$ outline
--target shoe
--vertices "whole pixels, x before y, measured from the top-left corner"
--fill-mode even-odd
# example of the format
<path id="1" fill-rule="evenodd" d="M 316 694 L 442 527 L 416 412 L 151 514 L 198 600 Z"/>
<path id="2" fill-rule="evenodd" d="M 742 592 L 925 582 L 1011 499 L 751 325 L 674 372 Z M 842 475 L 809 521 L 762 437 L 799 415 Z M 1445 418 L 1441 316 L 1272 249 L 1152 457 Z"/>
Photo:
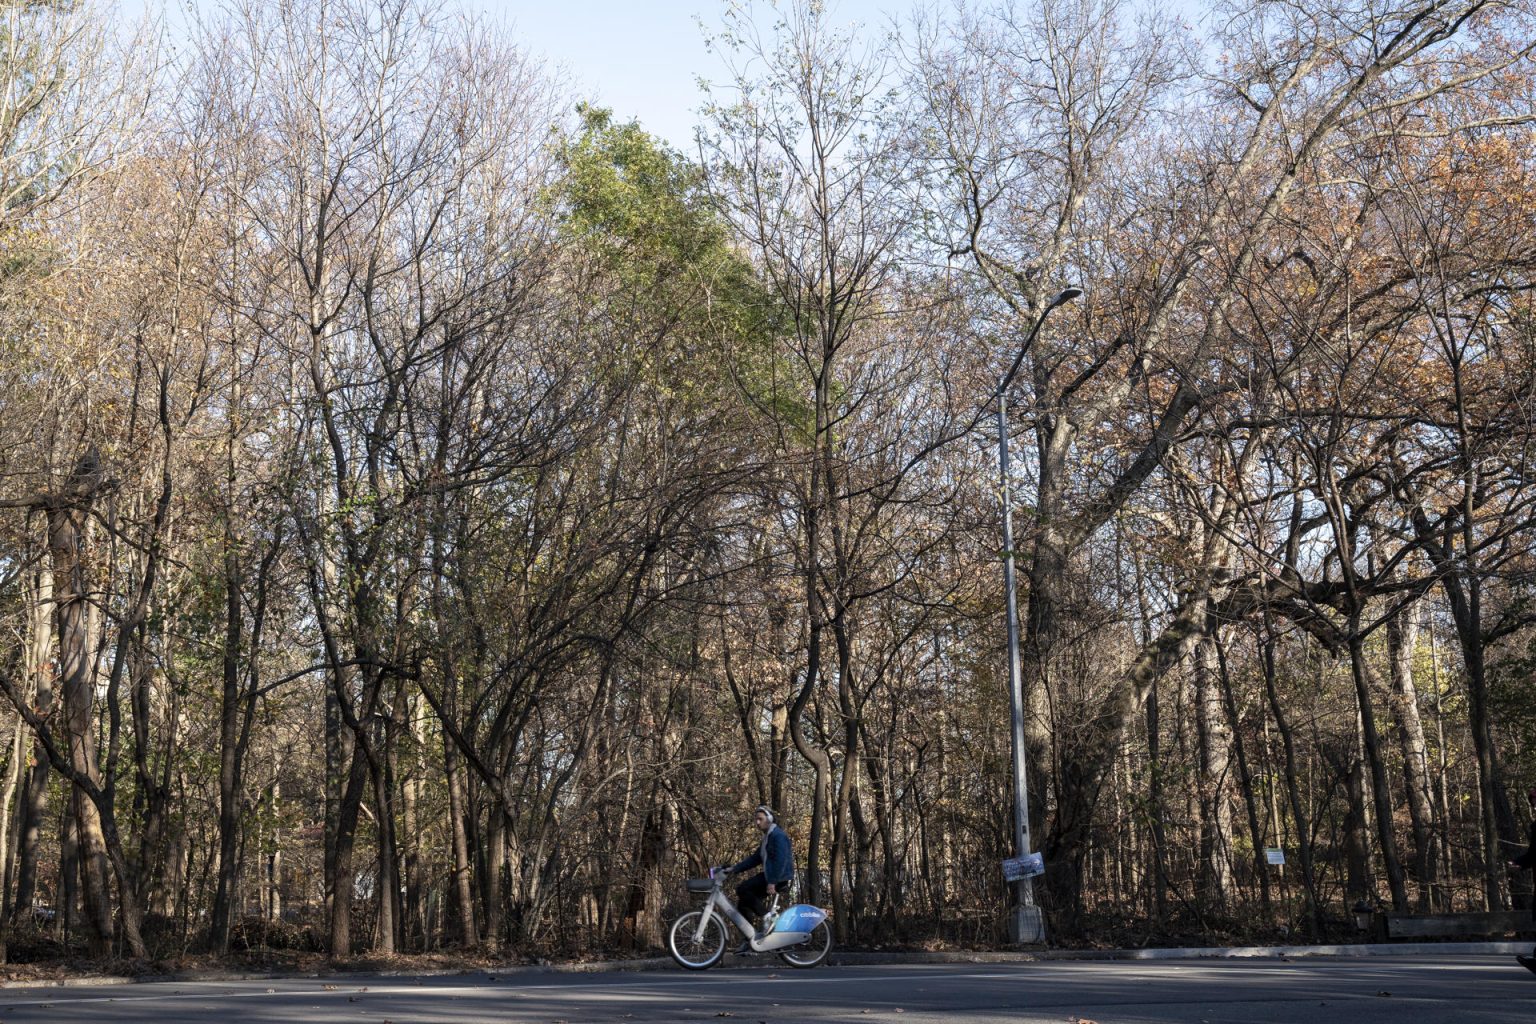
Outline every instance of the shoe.
<path id="1" fill-rule="evenodd" d="M 756 953 L 752 946 L 750 941 L 744 941 L 734 952 L 735 955 L 752 955 Z M 752 941 L 760 941 L 765 937 L 766 933 L 761 930 L 754 932 L 754 937 Z"/>
<path id="2" fill-rule="evenodd" d="M 1536 956 L 1517 955 L 1515 960 L 1532 973 L 1536 973 Z"/>

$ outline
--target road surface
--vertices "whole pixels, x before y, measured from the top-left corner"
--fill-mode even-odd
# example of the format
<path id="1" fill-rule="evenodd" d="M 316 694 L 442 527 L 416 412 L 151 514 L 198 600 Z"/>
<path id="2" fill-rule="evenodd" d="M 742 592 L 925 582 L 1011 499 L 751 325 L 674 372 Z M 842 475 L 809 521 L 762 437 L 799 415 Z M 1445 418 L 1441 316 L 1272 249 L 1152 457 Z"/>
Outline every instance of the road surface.
<path id="1" fill-rule="evenodd" d="M 1536 978 L 1505 956 L 1429 956 L 1276 960 L 1049 961 L 1006 964 L 822 967 L 811 971 L 768 969 L 589 974 L 554 973 L 226 982 L 158 982 L 114 987 L 0 990 L 0 1023 L 115 1022 L 119 1024 L 308 1024 L 354 1021 L 370 1024 L 566 1024 L 701 1021 L 937 1024 L 957 1021 L 1025 1024 L 1271 1024 L 1529 1024 L 1536 1019 Z"/>

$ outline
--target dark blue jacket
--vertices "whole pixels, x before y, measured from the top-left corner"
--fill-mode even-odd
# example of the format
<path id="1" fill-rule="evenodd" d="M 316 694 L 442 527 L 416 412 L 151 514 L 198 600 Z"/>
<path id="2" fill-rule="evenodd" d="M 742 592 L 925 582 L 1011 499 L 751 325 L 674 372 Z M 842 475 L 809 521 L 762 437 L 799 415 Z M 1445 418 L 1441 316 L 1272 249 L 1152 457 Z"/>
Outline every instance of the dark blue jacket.
<path id="1" fill-rule="evenodd" d="M 763 874 L 767 882 L 777 885 L 791 882 L 793 875 L 793 857 L 789 837 L 776 823 L 764 837 L 758 851 L 728 869 L 733 874 L 748 870 L 759 865 L 763 865 Z"/>

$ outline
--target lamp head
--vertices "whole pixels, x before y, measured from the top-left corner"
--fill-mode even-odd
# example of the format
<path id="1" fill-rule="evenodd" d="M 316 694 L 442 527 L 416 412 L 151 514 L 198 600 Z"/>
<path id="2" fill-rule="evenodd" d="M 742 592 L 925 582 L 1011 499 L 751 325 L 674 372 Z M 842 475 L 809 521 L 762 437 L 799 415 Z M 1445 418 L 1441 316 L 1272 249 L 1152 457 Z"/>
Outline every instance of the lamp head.
<path id="1" fill-rule="evenodd" d="M 1057 294 L 1051 301 L 1050 306 L 1055 307 L 1075 299 L 1083 295 L 1085 291 L 1081 288 L 1076 286 L 1069 286 Z"/>

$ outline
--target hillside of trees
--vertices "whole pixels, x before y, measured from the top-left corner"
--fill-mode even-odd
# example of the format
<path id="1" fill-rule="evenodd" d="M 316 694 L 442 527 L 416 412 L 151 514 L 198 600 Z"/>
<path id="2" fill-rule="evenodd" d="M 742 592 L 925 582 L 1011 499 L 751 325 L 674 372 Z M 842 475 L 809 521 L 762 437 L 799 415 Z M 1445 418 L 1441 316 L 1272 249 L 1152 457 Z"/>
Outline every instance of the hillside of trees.
<path id="1" fill-rule="evenodd" d="M 999 379 L 1021 358 L 1008 391 L 1031 833 L 1047 864 L 1036 891 L 1054 942 L 1131 943 L 1350 936 L 1352 905 L 1462 910 L 1530 906 L 1529 881 L 1505 870 L 1526 835 L 1536 746 L 1536 5 L 1527 0 L 1223 0 L 1190 22 L 1133 0 L 1024 0 L 892 10 L 892 24 L 852 26 L 833 4 L 729 5 L 705 19 L 734 76 L 701 96 L 697 142 L 687 154 L 587 103 L 500 23 L 432 0 L 225 0 L 173 36 L 85 0 L 0 0 L 0 947 L 140 958 L 270 947 L 326 953 L 572 954 L 653 949 L 685 898 L 681 880 L 753 849 L 750 809 L 772 805 L 795 842 L 801 900 L 829 906 L 840 943 L 1002 943 L 1013 830 L 996 402 Z M 1085 293 L 1039 319 L 1065 286 Z"/>

